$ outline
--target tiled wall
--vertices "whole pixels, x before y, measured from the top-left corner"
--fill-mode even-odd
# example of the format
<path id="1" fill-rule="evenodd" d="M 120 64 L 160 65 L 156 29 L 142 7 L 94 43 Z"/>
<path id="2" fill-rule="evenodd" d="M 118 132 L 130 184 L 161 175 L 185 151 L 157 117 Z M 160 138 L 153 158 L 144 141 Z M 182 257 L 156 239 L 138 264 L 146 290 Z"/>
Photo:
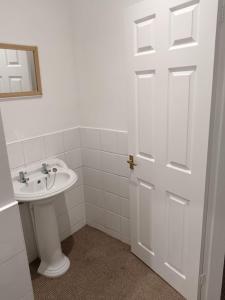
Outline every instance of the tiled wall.
<path id="1" fill-rule="evenodd" d="M 4 207 L 0 207 L 0 245 L 1 249 L 0 254 L 0 299 L 20 299 L 33 300 L 33 293 L 30 276 L 24 240 L 18 206 L 16 202 L 12 202 L 12 203 Z"/>
<path id="2" fill-rule="evenodd" d="M 86 208 L 86 219 L 88 224 L 101 230 L 112 236 L 117 238 L 129 244 L 129 190 L 128 183 L 129 169 L 126 162 L 128 151 L 128 139 L 127 132 L 88 128 L 81 128 L 81 136 L 83 159 L 84 188 Z"/>
<path id="3" fill-rule="evenodd" d="M 68 166 L 78 173 L 79 179 L 75 186 L 66 192 L 55 197 L 55 205 L 61 239 L 64 239 L 85 225 L 86 223 L 103 231 L 110 235 L 123 241 L 129 244 L 129 202 L 128 183 L 129 169 L 126 162 L 128 150 L 128 141 L 127 132 L 89 128 L 75 128 L 9 144 L 7 146 L 9 158 L 10 166 L 13 170 L 24 165 L 24 171 L 28 164 L 39 161 L 40 165 L 46 158 L 55 157 L 60 158 L 66 162 Z M 37 255 L 37 251 L 28 204 L 22 204 L 20 209 L 29 261 L 35 259 Z"/>
<path id="4" fill-rule="evenodd" d="M 35 162 L 40 161 L 40 165 L 46 159 L 52 157 L 57 157 L 65 161 L 68 165 L 71 168 L 78 173 L 79 179 L 75 186 L 63 194 L 57 195 L 55 198 L 55 205 L 61 239 L 64 239 L 85 225 L 86 221 L 85 216 L 84 191 L 83 186 L 82 157 L 80 139 L 80 128 L 74 128 L 65 131 L 59 132 L 12 143 L 7 145 L 10 166 L 11 170 L 23 166 L 26 171 L 26 165 Z M 27 204 L 20 205 L 20 210 L 29 261 L 31 261 L 36 258 L 37 252 L 30 212 Z"/>

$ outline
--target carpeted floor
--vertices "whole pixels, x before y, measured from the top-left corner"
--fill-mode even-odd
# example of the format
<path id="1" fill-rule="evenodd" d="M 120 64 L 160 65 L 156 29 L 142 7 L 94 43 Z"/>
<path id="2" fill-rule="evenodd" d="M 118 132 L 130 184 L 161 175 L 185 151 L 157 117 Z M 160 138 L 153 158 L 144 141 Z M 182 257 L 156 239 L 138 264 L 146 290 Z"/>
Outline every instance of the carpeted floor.
<path id="1" fill-rule="evenodd" d="M 99 231 L 87 226 L 63 242 L 63 251 L 69 257 L 71 264 L 69 271 L 63 276 L 57 279 L 48 279 L 35 273 L 40 262 L 36 261 L 30 265 L 35 298 L 35 300 L 123 300 L 184 300 L 184 298 L 152 271 L 143 263 L 130 252 L 129 246 L 117 240 L 110 237 Z"/>

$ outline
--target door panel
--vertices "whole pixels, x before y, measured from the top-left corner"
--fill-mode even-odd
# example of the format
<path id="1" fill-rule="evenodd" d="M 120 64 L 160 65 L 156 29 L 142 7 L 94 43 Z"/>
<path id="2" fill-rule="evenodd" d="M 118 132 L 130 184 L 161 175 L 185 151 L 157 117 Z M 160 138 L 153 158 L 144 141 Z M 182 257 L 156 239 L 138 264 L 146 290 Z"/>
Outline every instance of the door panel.
<path id="1" fill-rule="evenodd" d="M 171 30 L 171 43 L 170 45 L 172 49 L 180 48 L 182 47 L 193 46 L 197 44 L 198 26 L 199 0 L 194 1 L 188 1 L 185 3 L 184 1 L 173 1 L 175 6 L 171 7 L 170 8 Z"/>
<path id="2" fill-rule="evenodd" d="M 143 182 L 139 182 L 139 195 L 138 204 L 139 216 L 141 216 L 141 218 L 139 218 L 139 225 L 138 223 L 139 231 L 139 243 L 145 250 L 149 252 L 150 255 L 154 256 L 155 254 L 155 241 L 154 243 L 155 236 L 152 224 L 154 224 L 154 203 L 156 200 L 154 196 L 154 186 L 152 186 Z"/>
<path id="3" fill-rule="evenodd" d="M 153 130 L 155 113 L 154 108 L 154 101 L 153 101 L 155 93 L 155 71 L 145 71 L 136 73 L 137 77 L 137 94 L 138 92 L 137 99 L 138 120 L 139 139 L 138 143 L 139 147 L 139 154 L 144 157 L 154 159 L 154 143 L 153 139 L 154 129 Z"/>
<path id="4" fill-rule="evenodd" d="M 28 91 L 32 89 L 32 80 L 31 75 L 29 70 L 28 61 L 29 60 L 28 55 L 26 51 L 22 51 L 7 49 L 0 49 L 0 92 L 3 93 L 9 91 L 13 93 L 16 92 Z"/>
<path id="5" fill-rule="evenodd" d="M 168 97 L 168 117 L 167 115 L 168 123 L 168 151 L 167 166 L 173 168 L 177 169 L 184 172 L 191 172 L 190 164 L 191 160 L 191 124 L 193 112 L 193 102 L 195 94 L 195 77 L 196 67 L 185 67 L 181 68 L 169 69 Z"/>
<path id="6" fill-rule="evenodd" d="M 130 180 L 132 251 L 183 295 L 188 299 L 195 300 L 198 296 L 201 244 L 204 203 L 211 102 L 217 11 L 217 1 L 205 0 L 194 0 L 190 1 L 180 0 L 146 0 L 131 7 L 128 14 L 129 87 L 130 110 L 129 143 L 130 153 L 134 155 L 137 165 L 131 174 Z"/>
<path id="7" fill-rule="evenodd" d="M 188 204 L 189 201 L 173 194 L 167 193 L 166 197 L 167 215 L 167 235 L 166 256 L 166 260 L 165 265 L 169 268 L 179 276 L 183 279 L 185 279 L 185 275 L 187 270 L 187 266 L 185 264 L 185 256 L 186 256 L 185 252 L 187 248 L 187 240 Z"/>

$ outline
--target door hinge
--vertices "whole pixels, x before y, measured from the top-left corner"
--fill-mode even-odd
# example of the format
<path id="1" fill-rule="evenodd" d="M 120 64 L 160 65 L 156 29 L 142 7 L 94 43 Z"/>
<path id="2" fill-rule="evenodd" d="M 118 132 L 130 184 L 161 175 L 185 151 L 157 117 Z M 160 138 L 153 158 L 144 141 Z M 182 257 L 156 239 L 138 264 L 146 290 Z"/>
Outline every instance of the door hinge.
<path id="1" fill-rule="evenodd" d="M 201 287 L 205 285 L 206 281 L 206 275 L 207 274 L 203 273 L 199 276 L 199 282 Z"/>

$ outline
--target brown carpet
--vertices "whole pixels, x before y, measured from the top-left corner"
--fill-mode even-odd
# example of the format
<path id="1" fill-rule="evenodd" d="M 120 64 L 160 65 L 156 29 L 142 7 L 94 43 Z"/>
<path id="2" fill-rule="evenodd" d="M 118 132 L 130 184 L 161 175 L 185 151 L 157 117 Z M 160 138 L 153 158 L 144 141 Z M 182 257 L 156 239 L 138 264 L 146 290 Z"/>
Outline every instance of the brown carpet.
<path id="1" fill-rule="evenodd" d="M 168 300 L 184 300 L 184 298 L 158 276 L 135 256 L 131 254 L 129 246 L 93 228 L 87 226 L 63 242 L 63 251 L 69 257 L 71 264 L 69 271 L 63 276 L 57 279 L 48 279 L 35 273 L 40 262 L 36 261 L 30 265 L 35 298 L 35 300 L 105 300 Z"/>

